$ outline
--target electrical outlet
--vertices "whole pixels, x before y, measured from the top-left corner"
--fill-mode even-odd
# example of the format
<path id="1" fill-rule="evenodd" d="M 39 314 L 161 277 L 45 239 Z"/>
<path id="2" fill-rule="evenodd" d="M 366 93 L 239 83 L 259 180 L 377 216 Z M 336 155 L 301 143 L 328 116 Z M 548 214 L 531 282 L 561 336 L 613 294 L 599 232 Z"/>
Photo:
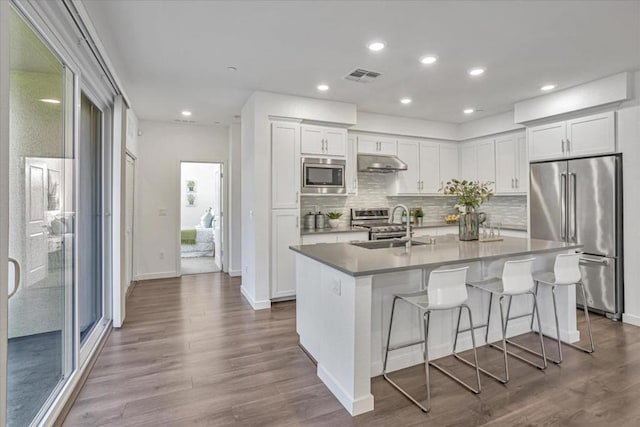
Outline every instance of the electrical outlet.
<path id="1" fill-rule="evenodd" d="M 158 215 L 161 216 L 167 216 L 167 210 L 163 208 L 159 208 L 161 209 L 158 209 Z"/>
<path id="2" fill-rule="evenodd" d="M 339 280 L 333 280 L 332 287 L 332 291 L 335 295 L 340 296 L 341 296 L 341 281 Z"/>
<path id="3" fill-rule="evenodd" d="M 164 251 L 160 251 L 159 254 L 159 259 L 163 260 L 164 258 L 165 260 L 165 253 Z"/>

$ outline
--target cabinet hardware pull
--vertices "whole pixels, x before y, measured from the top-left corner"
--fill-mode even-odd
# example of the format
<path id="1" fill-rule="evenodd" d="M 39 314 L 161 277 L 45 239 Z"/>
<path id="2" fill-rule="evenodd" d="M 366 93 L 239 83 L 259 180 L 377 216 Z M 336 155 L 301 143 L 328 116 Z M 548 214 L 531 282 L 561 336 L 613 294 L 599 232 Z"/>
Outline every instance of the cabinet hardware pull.
<path id="1" fill-rule="evenodd" d="M 570 154 L 571 150 L 571 143 L 569 139 L 566 139 L 566 148 L 567 154 Z"/>
<path id="2" fill-rule="evenodd" d="M 519 180 L 516 176 L 515 181 L 515 187 L 518 188 L 519 188 Z"/>
<path id="3" fill-rule="evenodd" d="M 299 191 L 296 191 L 295 200 L 296 206 L 298 203 L 299 195 Z"/>
<path id="4" fill-rule="evenodd" d="M 420 190 L 420 181 L 417 181 L 417 189 Z"/>
<path id="5" fill-rule="evenodd" d="M 296 216 L 296 228 L 299 228 L 299 218 L 300 217 Z"/>
<path id="6" fill-rule="evenodd" d="M 514 178 L 511 179 L 512 189 L 515 188 L 514 179 Z"/>

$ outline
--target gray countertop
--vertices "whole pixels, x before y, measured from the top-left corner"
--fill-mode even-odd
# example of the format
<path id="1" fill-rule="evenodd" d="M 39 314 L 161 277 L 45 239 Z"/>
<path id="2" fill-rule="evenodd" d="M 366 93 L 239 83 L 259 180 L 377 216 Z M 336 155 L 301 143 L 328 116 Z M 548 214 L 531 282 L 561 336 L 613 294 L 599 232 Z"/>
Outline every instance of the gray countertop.
<path id="1" fill-rule="evenodd" d="M 335 228 L 313 229 L 301 228 L 301 235 L 326 234 L 337 233 L 356 232 L 369 231 L 365 228 L 348 226 L 342 226 Z M 412 229 L 424 229 L 440 227 L 457 227 L 457 223 L 449 224 L 443 221 L 425 221 L 422 226 L 412 225 Z M 503 224 L 502 229 L 518 231 L 527 231 L 526 226 Z"/>
<path id="2" fill-rule="evenodd" d="M 361 232 L 368 232 L 369 230 L 365 228 L 361 227 L 341 226 L 335 228 L 313 229 L 309 229 L 301 228 L 301 235 L 327 234 L 336 233 Z"/>
<path id="3" fill-rule="evenodd" d="M 494 242 L 481 242 L 477 241 L 465 242 L 459 241 L 457 236 L 444 236 L 437 238 L 435 245 L 414 246 L 407 252 L 405 248 L 368 249 L 345 243 L 339 243 L 291 246 L 290 249 L 352 276 L 363 276 L 430 267 L 437 267 L 442 265 L 519 256 L 541 253 L 547 253 L 580 248 L 582 245 L 546 240 L 504 237 L 504 241 Z M 425 241 L 429 240 L 418 237 L 414 241 Z"/>

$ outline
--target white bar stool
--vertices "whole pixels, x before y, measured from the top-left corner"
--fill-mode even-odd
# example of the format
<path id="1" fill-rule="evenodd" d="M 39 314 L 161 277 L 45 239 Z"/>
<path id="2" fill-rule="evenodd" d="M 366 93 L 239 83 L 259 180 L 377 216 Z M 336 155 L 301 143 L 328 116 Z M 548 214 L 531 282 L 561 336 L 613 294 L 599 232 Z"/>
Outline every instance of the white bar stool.
<path id="1" fill-rule="evenodd" d="M 383 377 L 387 381 L 424 412 L 429 412 L 431 408 L 430 375 L 429 366 L 434 367 L 470 391 L 476 394 L 481 393 L 480 374 L 478 366 L 475 339 L 472 333 L 472 340 L 475 364 L 466 363 L 476 368 L 477 387 L 474 388 L 458 378 L 450 372 L 434 363 L 429 361 L 428 350 L 429 320 L 431 312 L 438 310 L 450 310 L 458 308 L 460 315 L 463 307 L 467 310 L 471 327 L 473 327 L 471 310 L 466 304 L 468 295 L 465 283 L 468 267 L 447 270 L 437 270 L 430 273 L 428 283 L 425 290 L 411 293 L 394 295 L 383 366 Z M 425 407 L 388 377 L 387 370 L 388 352 L 424 343 L 425 374 L 427 395 L 427 402 Z M 424 325 L 424 339 L 391 346 L 391 337 L 395 307 L 398 300 L 403 301 L 418 309 L 422 314 Z"/>
<path id="2" fill-rule="evenodd" d="M 575 285 L 580 287 L 583 296 L 584 306 L 584 311 L 588 332 L 590 344 L 589 348 L 585 348 L 571 343 L 564 343 L 564 344 L 587 353 L 593 353 L 595 350 L 588 310 L 586 304 L 587 298 L 582 280 L 582 276 L 579 268 L 580 254 L 575 253 L 573 254 L 560 254 L 556 256 L 553 272 L 542 272 L 534 274 L 535 288 L 535 293 L 537 294 L 539 284 L 551 286 L 551 291 L 554 310 L 556 330 L 556 337 L 548 337 L 557 340 L 559 360 L 548 359 L 559 365 L 563 361 L 562 346 L 563 343 L 560 337 L 560 333 L 557 304 L 555 291 L 558 286 L 564 286 Z"/>
<path id="3" fill-rule="evenodd" d="M 506 338 L 507 333 L 508 321 L 523 317 L 531 316 L 531 313 L 509 318 L 509 309 L 505 318 L 503 303 L 505 296 L 509 297 L 509 305 L 514 296 L 530 294 L 533 299 L 533 313 L 537 313 L 538 309 L 536 295 L 534 291 L 534 283 L 531 271 L 534 258 L 529 259 L 510 261 L 505 262 L 501 278 L 492 278 L 478 282 L 469 282 L 469 286 L 490 293 L 488 316 L 486 325 L 477 325 L 476 329 L 486 327 L 485 340 L 489 346 L 502 351 L 504 358 L 504 379 L 484 369 L 480 368 L 482 372 L 504 384 L 509 381 L 508 360 L 509 355 L 542 370 L 546 369 L 547 363 L 542 334 L 540 338 L 541 355 L 529 349 L 512 342 Z M 488 338 L 492 303 L 494 294 L 499 296 L 502 336 L 502 347 L 488 342 Z M 507 350 L 507 343 L 541 356 L 543 364 L 540 365 Z M 471 363 L 456 354 L 454 349 L 454 356 L 464 362 L 471 365 Z M 457 329 L 456 334 L 472 330 L 472 327 L 462 330 Z M 540 319 L 538 314 L 538 327 L 541 331 Z"/>

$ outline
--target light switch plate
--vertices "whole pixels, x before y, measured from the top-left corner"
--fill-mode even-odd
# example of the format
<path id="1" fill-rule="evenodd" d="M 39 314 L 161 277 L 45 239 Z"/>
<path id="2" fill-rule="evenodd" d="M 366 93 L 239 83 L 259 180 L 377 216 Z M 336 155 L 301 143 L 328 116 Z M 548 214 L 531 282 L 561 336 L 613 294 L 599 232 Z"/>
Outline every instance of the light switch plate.
<path id="1" fill-rule="evenodd" d="M 161 209 L 158 209 L 158 215 L 161 216 L 167 216 L 167 210 L 163 208 L 159 208 Z"/>

